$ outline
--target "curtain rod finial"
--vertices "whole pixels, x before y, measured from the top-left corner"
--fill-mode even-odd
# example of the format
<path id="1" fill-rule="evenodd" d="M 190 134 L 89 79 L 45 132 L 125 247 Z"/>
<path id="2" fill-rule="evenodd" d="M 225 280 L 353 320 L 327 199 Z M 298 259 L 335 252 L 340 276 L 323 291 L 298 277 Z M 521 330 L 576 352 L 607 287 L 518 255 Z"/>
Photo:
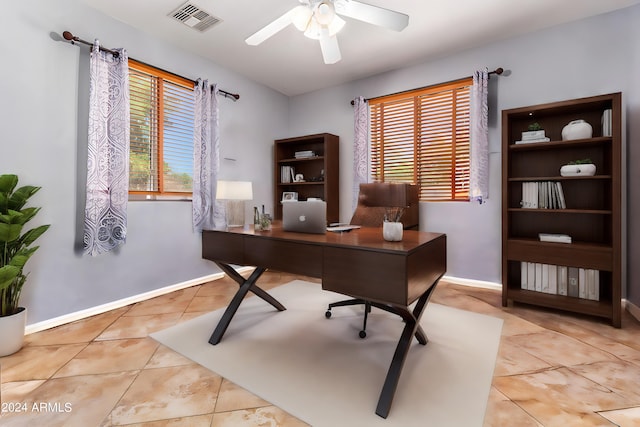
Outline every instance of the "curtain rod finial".
<path id="1" fill-rule="evenodd" d="M 76 37 L 70 32 L 68 31 L 64 31 L 63 34 L 62 33 L 64 39 L 72 41 L 75 40 Z"/>

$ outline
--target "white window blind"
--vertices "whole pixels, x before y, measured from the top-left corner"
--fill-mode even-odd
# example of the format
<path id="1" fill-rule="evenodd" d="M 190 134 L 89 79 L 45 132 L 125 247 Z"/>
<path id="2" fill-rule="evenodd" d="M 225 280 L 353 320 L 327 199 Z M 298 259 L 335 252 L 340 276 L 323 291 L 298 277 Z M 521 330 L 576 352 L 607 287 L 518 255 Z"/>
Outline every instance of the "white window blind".
<path id="1" fill-rule="evenodd" d="M 376 181 L 389 182 L 408 182 L 420 184 L 420 201 L 441 201 L 468 200 L 469 176 L 469 119 L 471 78 L 458 81 L 369 100 L 371 111 L 371 159 L 372 175 Z"/>
<path id="2" fill-rule="evenodd" d="M 130 193 L 139 194 L 183 194 L 192 192 L 193 168 L 193 128 L 194 124 L 193 83 L 187 80 L 147 65 L 130 60 L 130 101 L 131 105 L 130 160 Z"/>

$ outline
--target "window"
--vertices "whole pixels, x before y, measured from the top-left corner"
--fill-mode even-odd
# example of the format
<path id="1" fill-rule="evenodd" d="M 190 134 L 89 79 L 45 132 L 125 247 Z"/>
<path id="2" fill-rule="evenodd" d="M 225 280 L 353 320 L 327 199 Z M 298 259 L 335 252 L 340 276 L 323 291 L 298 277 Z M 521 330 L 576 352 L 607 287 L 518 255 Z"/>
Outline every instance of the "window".
<path id="1" fill-rule="evenodd" d="M 193 139 L 194 117 L 193 82 L 130 59 L 129 63 L 130 81 L 130 167 L 129 194 L 154 195 L 183 195 L 192 193 L 193 167 Z"/>
<path id="2" fill-rule="evenodd" d="M 468 201 L 470 168 L 469 149 L 470 135 L 469 122 L 471 78 L 467 78 L 448 83 L 373 99 L 369 101 L 371 113 L 371 164 L 373 177 L 376 181 L 387 182 L 410 182 L 419 184 L 421 201 Z"/>

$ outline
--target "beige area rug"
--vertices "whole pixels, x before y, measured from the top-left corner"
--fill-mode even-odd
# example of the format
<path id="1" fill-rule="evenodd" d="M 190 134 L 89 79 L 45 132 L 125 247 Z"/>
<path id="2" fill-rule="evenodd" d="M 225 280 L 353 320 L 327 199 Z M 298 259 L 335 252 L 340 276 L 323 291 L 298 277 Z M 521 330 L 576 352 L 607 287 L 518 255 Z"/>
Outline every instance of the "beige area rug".
<path id="1" fill-rule="evenodd" d="M 221 341 L 216 347 L 207 343 L 224 310 L 218 310 L 151 335 L 154 339 L 266 400 L 315 427 L 364 426 L 432 426 L 463 427 L 482 426 L 501 334 L 502 319 L 430 303 L 420 322 L 430 340 L 426 346 L 419 345 L 415 339 L 405 363 L 389 416 L 385 420 L 374 413 L 387 371 L 404 324 L 398 317 L 374 308 L 369 318 L 366 339 L 360 339 L 357 332 L 361 329 L 363 307 L 336 307 L 330 320 L 324 314 L 328 303 L 346 298 L 341 295 L 321 290 L 320 285 L 301 281 L 295 281 L 268 291 L 288 309 L 280 313 L 256 296 L 244 300 Z"/>

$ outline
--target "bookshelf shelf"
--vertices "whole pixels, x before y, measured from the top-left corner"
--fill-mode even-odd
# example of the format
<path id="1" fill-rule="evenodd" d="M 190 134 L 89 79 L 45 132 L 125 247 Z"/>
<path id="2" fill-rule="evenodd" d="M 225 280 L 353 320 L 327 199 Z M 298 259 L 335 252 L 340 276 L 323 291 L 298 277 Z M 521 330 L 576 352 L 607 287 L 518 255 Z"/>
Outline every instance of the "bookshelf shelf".
<path id="1" fill-rule="evenodd" d="M 613 211 L 609 210 L 581 209 L 556 209 L 534 208 L 508 208 L 507 210 L 510 212 L 524 212 L 538 214 L 581 214 L 604 215 L 611 215 Z"/>
<path id="2" fill-rule="evenodd" d="M 554 141 L 523 144 L 510 144 L 509 149 L 510 151 L 514 151 L 545 150 L 552 148 L 569 148 L 583 146 L 588 146 L 611 143 L 612 139 L 611 137 L 593 137 L 593 138 L 565 141 Z"/>
<path id="3" fill-rule="evenodd" d="M 621 326 L 621 181 L 621 93 L 603 95 L 506 110 L 502 111 L 502 258 L 503 306 L 515 302 L 535 305 L 605 318 L 615 327 Z M 580 273 L 580 287 L 587 274 L 595 275 L 596 296 L 570 296 L 553 287 L 532 289 L 530 271 L 532 264 L 539 273 L 538 264 L 555 279 L 560 280 L 560 273 L 549 273 L 570 268 Z M 567 208 L 528 207 L 543 205 L 531 203 L 530 183 L 543 183 L 537 189 L 547 195 L 555 192 L 543 190 L 546 182 L 561 188 Z M 586 120 L 593 127 L 593 138 L 566 141 L 561 140 L 562 128 L 571 121 L 578 119 Z M 596 167 L 596 174 L 592 176 L 560 176 L 559 171 L 561 166 L 572 161 L 589 158 Z M 533 121 L 539 123 L 550 142 L 517 143 Z M 563 234 L 571 236 L 571 243 L 541 242 L 538 237 L 540 233 Z M 605 110 L 611 110 L 610 131 L 606 130 L 602 120 Z M 554 200 L 541 198 L 545 206 L 553 206 L 546 200 Z M 552 280 L 545 276 L 543 280 Z"/>
<path id="4" fill-rule="evenodd" d="M 277 160 L 280 164 L 297 163 L 309 162 L 318 161 L 324 161 L 324 156 L 312 156 L 314 157 L 304 158 L 289 158 Z"/>
<path id="5" fill-rule="evenodd" d="M 508 180 L 510 182 L 517 182 L 540 181 L 560 181 L 583 180 L 605 180 L 613 178 L 611 175 L 605 175 L 583 176 L 557 176 L 547 176 L 525 177 L 509 177 Z"/>

